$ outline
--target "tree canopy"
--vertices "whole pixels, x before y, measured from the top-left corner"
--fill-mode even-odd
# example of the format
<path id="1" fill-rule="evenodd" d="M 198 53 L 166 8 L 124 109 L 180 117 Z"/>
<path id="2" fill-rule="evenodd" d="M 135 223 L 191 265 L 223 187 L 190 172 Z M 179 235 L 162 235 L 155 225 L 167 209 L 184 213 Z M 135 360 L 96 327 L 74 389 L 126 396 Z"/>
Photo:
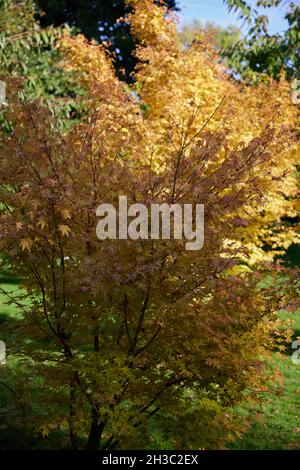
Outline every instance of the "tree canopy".
<path id="1" fill-rule="evenodd" d="M 61 119 L 73 118 L 80 114 L 81 105 L 79 97 L 85 92 L 80 87 L 73 74 L 66 71 L 60 65 L 61 58 L 60 53 L 56 47 L 57 41 L 64 35 L 64 28 L 51 26 L 42 28 L 35 16 L 37 11 L 34 2 L 30 0 L 20 2 L 13 0 L 1 0 L 0 5 L 0 69 L 2 73 L 9 73 L 21 77 L 24 81 L 24 92 L 29 99 L 38 98 L 44 100 Z"/>
<path id="2" fill-rule="evenodd" d="M 298 79 L 300 75 L 300 7 L 298 3 L 293 1 L 275 0 L 257 0 L 254 4 L 247 1 L 235 0 L 225 0 L 230 10 L 239 12 L 241 20 L 242 18 L 247 26 L 247 34 L 233 45 L 223 50 L 223 57 L 227 58 L 230 66 L 234 72 L 244 79 L 253 81 L 264 76 L 269 76 L 273 78 L 278 79 L 281 73 L 285 73 L 288 79 Z M 281 10 L 287 22 L 287 26 L 285 30 L 275 34 L 269 32 L 267 12 L 269 7 L 275 7 Z M 258 7 L 263 7 L 266 9 L 263 15 Z"/>

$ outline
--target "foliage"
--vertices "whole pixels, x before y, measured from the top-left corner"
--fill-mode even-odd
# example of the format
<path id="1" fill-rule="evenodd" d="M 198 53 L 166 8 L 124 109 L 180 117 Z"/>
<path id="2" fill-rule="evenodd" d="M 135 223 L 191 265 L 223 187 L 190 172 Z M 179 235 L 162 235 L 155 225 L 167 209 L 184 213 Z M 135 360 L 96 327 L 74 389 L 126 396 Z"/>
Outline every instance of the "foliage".
<path id="1" fill-rule="evenodd" d="M 19 80 L 5 75 L 9 105 L 3 111 L 11 130 L 3 129 L 0 136 L 0 249 L 5 255 L 2 264 L 23 278 L 23 293 L 9 297 L 24 314 L 9 353 L 17 353 L 35 376 L 42 376 L 39 386 L 42 412 L 30 417 L 36 431 L 46 435 L 68 428 L 72 448 L 106 449 L 143 447 L 151 442 L 151 433 L 155 425 L 171 437 L 174 446 L 180 448 L 221 448 L 227 440 L 239 434 L 243 428 L 233 406 L 265 389 L 264 359 L 282 334 L 274 313 L 285 289 L 284 282 L 274 276 L 273 282 L 262 284 L 263 270 L 241 272 L 240 265 L 248 259 L 254 264 L 265 257 L 259 233 L 269 236 L 282 214 L 294 210 L 284 196 L 296 192 L 293 166 L 297 153 L 292 133 L 296 116 L 289 100 L 287 84 L 270 82 L 257 88 L 240 87 L 222 72 L 214 52 L 202 41 L 183 51 L 172 19 L 150 0 L 131 0 L 134 11 L 129 18 L 132 30 L 140 45 L 137 51 L 139 66 L 135 73 L 136 85 L 130 89 L 116 77 L 112 63 L 104 48 L 80 35 L 74 38 L 66 34 L 61 43 L 65 69 L 78 72 L 80 84 L 88 89 L 86 103 L 89 114 L 64 134 L 59 131 L 51 114 L 37 101 L 30 102 L 22 96 Z M 199 251 L 185 251 L 185 240 L 98 240 L 96 236 L 96 208 L 101 202 L 117 204 L 119 195 L 127 195 L 129 204 L 176 203 L 205 204 L 205 246 Z M 23 381 L 23 397 L 30 392 L 30 386 Z M 287 234 L 278 238 L 273 239 L 291 242 Z"/>
<path id="2" fill-rule="evenodd" d="M 212 44 L 216 47 L 219 52 L 234 46 L 241 38 L 241 33 L 240 29 L 236 26 L 232 25 L 225 29 L 220 27 L 212 22 L 209 22 L 202 26 L 201 21 L 195 20 L 193 22 L 185 24 L 180 28 L 179 33 L 179 37 L 184 47 L 188 47 L 198 38 L 205 36 L 211 38 Z"/>
<path id="3" fill-rule="evenodd" d="M 161 139 L 167 134 L 171 123 L 178 129 L 170 134 L 179 146 L 184 138 L 188 142 L 200 130 L 215 133 L 219 128 L 229 132 L 228 149 L 221 150 L 221 160 L 228 151 L 249 143 L 264 131 L 268 126 L 275 131 L 285 126 L 283 134 L 279 132 L 267 148 L 268 152 L 273 155 L 272 162 L 268 161 L 267 165 L 263 207 L 258 203 L 253 201 L 248 209 L 249 216 L 245 218 L 245 214 L 238 221 L 241 231 L 237 238 L 237 243 L 245 245 L 252 251 L 252 260 L 271 259 L 275 251 L 282 247 L 287 248 L 292 242 L 297 240 L 297 234 L 293 229 L 288 230 L 283 227 L 281 220 L 283 216 L 295 216 L 298 212 L 297 201 L 298 187 L 296 167 L 299 163 L 299 149 L 294 134 L 299 124 L 299 116 L 297 108 L 291 101 L 289 84 L 282 80 L 278 83 L 270 81 L 257 87 L 238 86 L 225 75 L 218 64 L 219 58 L 202 37 L 188 49 L 183 51 L 174 26 L 171 20 L 161 24 L 161 15 L 147 12 L 145 4 L 131 20 L 133 30 L 140 40 L 141 45 L 137 52 L 141 63 L 136 76 L 138 84 L 137 91 L 147 109 L 147 117 L 151 122 L 156 133 Z M 159 166 L 163 164 L 164 154 L 163 144 L 157 157 Z M 190 128 L 185 136 L 185 126 L 190 121 Z M 244 231 L 241 227 L 244 222 L 247 226 Z M 278 177 L 280 181 L 280 194 L 278 190 Z M 287 197 L 294 197 L 295 201 L 289 201 Z M 266 243 L 271 250 L 265 252 Z M 291 136 L 285 141 L 289 132 Z M 147 21 L 151 24 L 146 27 Z"/>
<path id="4" fill-rule="evenodd" d="M 135 38 L 131 36 L 129 23 L 125 22 L 119 22 L 118 20 L 126 15 L 131 10 L 124 0 L 75 0 L 38 0 L 38 5 L 43 13 L 40 17 L 40 21 L 43 26 L 53 25 L 58 26 L 65 24 L 75 28 L 89 39 L 93 39 L 100 42 L 109 42 L 109 49 L 116 54 L 116 66 L 117 72 L 120 78 L 130 80 L 130 75 L 136 63 L 133 53 L 136 43 Z M 170 9 L 176 9 L 176 4 L 175 0 L 159 0 L 155 3 L 164 3 Z"/>
<path id="5" fill-rule="evenodd" d="M 31 0 L 20 2 L 13 0 L 1 0 L 0 5 L 0 70 L 24 77 L 24 91 L 29 99 L 36 98 L 44 99 L 58 115 L 61 118 L 75 117 L 82 111 L 80 101 L 75 97 L 80 97 L 84 92 L 78 85 L 75 77 L 61 68 L 59 64 L 61 59 L 60 54 L 56 47 L 57 40 L 64 34 L 64 29 L 51 27 L 42 29 L 35 19 L 35 6 Z"/>
<path id="6" fill-rule="evenodd" d="M 228 59 L 231 69 L 241 77 L 246 80 L 255 81 L 266 75 L 278 80 L 283 70 L 288 79 L 298 79 L 300 74 L 300 53 L 299 49 L 300 39 L 300 7 L 297 2 L 280 0 L 256 0 L 254 8 L 248 1 L 232 0 L 225 0 L 230 10 L 239 11 L 241 18 L 245 21 L 248 26 L 248 33 L 246 37 L 236 42 L 234 46 L 228 47 L 223 50 L 223 56 Z M 268 16 L 259 13 L 257 7 L 263 7 L 267 9 L 271 7 L 275 7 L 285 9 L 285 18 L 287 22 L 287 30 L 276 34 L 270 34 L 268 30 Z"/>

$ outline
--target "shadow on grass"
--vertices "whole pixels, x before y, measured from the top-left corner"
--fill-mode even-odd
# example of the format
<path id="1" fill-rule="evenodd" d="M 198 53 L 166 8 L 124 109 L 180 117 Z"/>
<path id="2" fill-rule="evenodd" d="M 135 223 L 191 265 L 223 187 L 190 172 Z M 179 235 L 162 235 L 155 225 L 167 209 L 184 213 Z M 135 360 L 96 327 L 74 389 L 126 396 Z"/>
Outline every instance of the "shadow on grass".
<path id="1" fill-rule="evenodd" d="M 22 281 L 23 280 L 19 277 L 12 275 L 9 271 L 5 270 L 1 270 L 0 273 L 0 287 L 1 285 L 2 284 L 17 285 L 21 283 Z"/>
<path id="2" fill-rule="evenodd" d="M 0 325 L 2 325 L 8 321 L 11 320 L 11 316 L 7 313 L 5 313 L 1 312 L 0 315 Z"/>

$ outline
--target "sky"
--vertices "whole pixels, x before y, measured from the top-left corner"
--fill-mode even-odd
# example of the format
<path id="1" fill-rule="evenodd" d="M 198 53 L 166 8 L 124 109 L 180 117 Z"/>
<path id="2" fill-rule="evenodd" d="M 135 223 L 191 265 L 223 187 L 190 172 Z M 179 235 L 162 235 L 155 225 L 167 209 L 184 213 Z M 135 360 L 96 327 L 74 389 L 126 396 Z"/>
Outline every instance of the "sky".
<path id="1" fill-rule="evenodd" d="M 179 16 L 180 18 L 180 24 L 190 23 L 195 19 L 199 20 L 204 24 L 209 21 L 223 27 L 234 24 L 241 27 L 243 22 L 238 19 L 238 15 L 233 12 L 229 13 L 226 5 L 223 0 L 179 0 L 178 2 L 181 9 Z M 269 29 L 272 34 L 275 33 L 285 31 L 287 22 L 284 19 L 285 7 L 282 6 L 277 8 L 272 8 L 266 9 L 264 13 L 267 13 L 269 17 Z M 254 0 L 250 0 L 249 3 L 253 4 Z"/>

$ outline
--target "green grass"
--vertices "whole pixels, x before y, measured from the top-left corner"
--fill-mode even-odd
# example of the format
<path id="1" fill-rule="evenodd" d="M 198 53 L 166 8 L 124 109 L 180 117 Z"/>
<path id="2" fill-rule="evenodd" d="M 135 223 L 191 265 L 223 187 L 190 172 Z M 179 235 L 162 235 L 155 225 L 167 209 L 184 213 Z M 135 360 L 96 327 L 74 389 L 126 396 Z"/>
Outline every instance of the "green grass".
<path id="1" fill-rule="evenodd" d="M 22 313 L 16 309 L 15 305 L 7 303 L 9 299 L 0 291 L 0 340 L 9 341 L 9 336 L 6 329 L 3 330 L 4 323 L 6 327 L 9 323 L 12 325 L 17 321 L 22 318 Z M 10 296 L 20 292 L 20 284 L 21 280 L 12 276 L 8 273 L 0 270 L 0 288 L 7 292 Z M 8 349 L 9 351 L 9 344 L 7 344 Z"/>
<path id="2" fill-rule="evenodd" d="M 273 363 L 283 376 L 283 383 L 279 390 L 264 394 L 261 408 L 249 407 L 247 411 L 250 415 L 251 429 L 241 438 L 230 445 L 230 449 L 261 450 L 269 450 L 300 449 L 300 394 L 299 390 L 300 378 L 300 365 L 293 364 L 291 357 L 292 349 L 289 347 L 285 354 L 274 353 L 273 358 Z M 292 318 L 295 322 L 293 327 L 294 331 L 294 338 L 300 335 L 300 312 L 293 315 L 281 311 L 278 315 L 282 318 Z"/>
<path id="3" fill-rule="evenodd" d="M 299 391 L 300 365 L 294 365 L 291 360 L 291 357 L 280 354 L 278 357 L 274 357 L 275 364 L 284 377 L 283 388 L 276 393 L 269 393 L 264 397 L 261 409 L 258 411 L 253 408 L 250 412 L 252 411 L 252 427 L 242 438 L 234 442 L 230 447 L 231 449 L 266 450 L 300 449 L 300 395 Z"/>

